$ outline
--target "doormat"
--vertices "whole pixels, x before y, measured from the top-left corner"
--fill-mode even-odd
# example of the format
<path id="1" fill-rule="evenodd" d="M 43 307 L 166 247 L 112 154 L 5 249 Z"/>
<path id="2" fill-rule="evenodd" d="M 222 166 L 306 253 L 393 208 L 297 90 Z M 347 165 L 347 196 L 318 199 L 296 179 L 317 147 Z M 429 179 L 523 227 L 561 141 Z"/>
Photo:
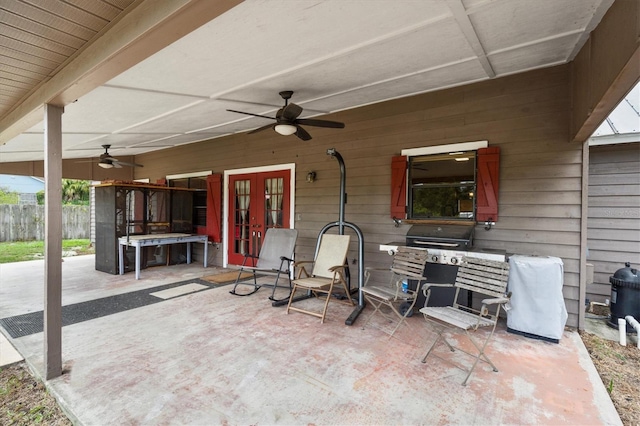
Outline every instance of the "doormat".
<path id="1" fill-rule="evenodd" d="M 125 311 L 165 301 L 165 299 L 153 296 L 152 293 L 171 289 L 189 284 L 199 284 L 204 287 L 198 291 L 218 287 L 210 282 L 198 279 L 193 279 L 131 292 L 74 304 L 62 306 L 62 327 Z M 39 311 L 0 319 L 0 327 L 4 328 L 13 339 L 41 332 L 44 328 L 44 311 Z"/>
<path id="2" fill-rule="evenodd" d="M 238 277 L 238 270 L 229 272 L 201 277 L 201 279 L 212 283 L 221 284 L 226 283 L 235 282 Z M 253 276 L 253 274 L 248 272 L 242 272 L 240 275 L 240 280 L 244 280 Z"/>

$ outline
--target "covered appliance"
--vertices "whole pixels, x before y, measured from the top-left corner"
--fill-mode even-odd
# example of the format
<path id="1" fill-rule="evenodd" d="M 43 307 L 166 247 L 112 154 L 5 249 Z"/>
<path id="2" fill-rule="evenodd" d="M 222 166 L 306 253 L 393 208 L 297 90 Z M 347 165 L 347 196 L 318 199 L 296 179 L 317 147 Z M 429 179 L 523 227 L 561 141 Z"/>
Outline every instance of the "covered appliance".
<path id="1" fill-rule="evenodd" d="M 517 255 L 510 255 L 509 260 L 510 267 L 508 289 L 511 293 L 510 308 L 507 312 L 507 331 L 529 337 L 557 343 L 562 336 L 568 316 L 562 291 L 563 283 L 563 260 L 556 257 Z"/>

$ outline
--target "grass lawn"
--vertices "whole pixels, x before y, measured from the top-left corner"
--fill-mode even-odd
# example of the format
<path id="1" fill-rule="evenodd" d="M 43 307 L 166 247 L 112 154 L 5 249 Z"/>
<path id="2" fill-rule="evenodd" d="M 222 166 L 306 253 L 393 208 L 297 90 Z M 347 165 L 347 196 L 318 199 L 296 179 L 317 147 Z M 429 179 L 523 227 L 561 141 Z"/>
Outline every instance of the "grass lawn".
<path id="1" fill-rule="evenodd" d="M 0 242 L 0 264 L 39 259 L 44 258 L 44 241 L 26 241 L 22 242 Z M 90 254 L 94 254 L 94 249 L 91 245 L 89 239 L 75 239 L 71 240 L 62 240 L 63 257 L 65 252 L 69 252 L 73 251 L 77 255 Z"/>

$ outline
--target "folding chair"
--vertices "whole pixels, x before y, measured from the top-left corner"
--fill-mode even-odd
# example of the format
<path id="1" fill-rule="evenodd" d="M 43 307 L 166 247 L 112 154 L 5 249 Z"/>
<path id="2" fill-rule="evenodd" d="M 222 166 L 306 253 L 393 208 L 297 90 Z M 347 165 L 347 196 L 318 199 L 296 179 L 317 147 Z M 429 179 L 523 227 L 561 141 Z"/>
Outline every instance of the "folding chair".
<path id="1" fill-rule="evenodd" d="M 229 293 L 239 296 L 247 296 L 255 293 L 262 287 L 273 287 L 272 293 L 269 300 L 279 301 L 274 298 L 276 288 L 285 286 L 279 286 L 278 282 L 281 274 L 286 274 L 289 282 L 288 288 L 290 293 L 292 288 L 291 273 L 291 267 L 298 231 L 294 229 L 270 228 L 267 230 L 256 264 L 255 261 L 256 257 L 246 253 L 233 288 Z M 257 274 L 276 276 L 274 284 L 263 284 L 259 285 L 257 282 Z M 249 282 L 242 282 L 242 276 L 244 272 L 250 272 L 253 276 L 253 283 Z M 238 286 L 250 286 L 254 288 L 248 293 L 237 292 Z M 253 260 L 254 266 L 246 265 L 249 259 Z M 279 300 L 287 300 L 288 296 L 287 297 Z"/>
<path id="2" fill-rule="evenodd" d="M 366 326 L 377 312 L 391 323 L 396 322 L 395 326 L 389 335 L 390 339 L 402 323 L 406 324 L 405 319 L 413 314 L 413 308 L 417 299 L 417 293 L 421 287 L 421 283 L 427 281 L 423 274 L 428 255 L 428 250 L 419 248 L 400 246 L 394 255 L 390 269 L 366 267 L 365 272 L 365 281 L 361 290 L 365 299 L 373 306 L 374 310 L 364 323 L 362 329 Z M 368 284 L 373 272 L 377 273 L 384 272 L 389 276 L 389 282 L 381 284 Z M 391 312 L 385 312 L 381 309 L 385 306 L 390 308 Z M 416 285 L 410 284 L 407 280 L 413 280 L 417 281 Z M 407 284 L 406 288 L 402 287 L 403 279 Z"/>
<path id="3" fill-rule="evenodd" d="M 437 343 L 441 340 L 453 351 L 457 349 L 476 358 L 462 384 L 466 385 L 479 360 L 489 363 L 495 372 L 499 371 L 485 354 L 485 350 L 495 331 L 501 307 L 509 301 L 510 294 L 505 294 L 508 281 L 509 264 L 505 262 L 495 261 L 464 257 L 461 262 L 456 277 L 455 284 L 435 284 L 427 283 L 422 287 L 426 297 L 425 306 L 427 305 L 431 291 L 430 287 L 455 287 L 455 296 L 452 306 L 438 307 L 425 307 L 420 310 L 424 317 L 438 335 L 422 360 L 424 364 Z M 463 330 L 478 353 L 471 353 L 455 347 L 444 338 L 443 332 Z M 482 306 L 479 311 L 457 304 L 458 292 L 463 289 L 489 297 L 482 300 Z M 491 327 L 491 331 L 482 336 L 472 337 L 472 334 L 482 327 Z M 489 306 L 495 306 L 495 312 L 490 313 Z"/>
<path id="4" fill-rule="evenodd" d="M 345 235 L 324 234 L 321 238 L 320 246 L 313 261 L 305 261 L 295 262 L 294 268 L 309 263 L 313 263 L 312 273 L 308 273 L 304 265 L 299 269 L 298 276 L 293 282 L 293 287 L 287 307 L 287 314 L 292 310 L 321 318 L 323 324 L 335 284 L 341 284 L 346 294 L 346 299 L 349 304 L 354 305 L 345 280 L 345 262 L 351 236 Z M 292 305 L 296 290 L 305 290 L 320 299 L 325 299 L 323 308 L 321 312 L 313 311 Z"/>

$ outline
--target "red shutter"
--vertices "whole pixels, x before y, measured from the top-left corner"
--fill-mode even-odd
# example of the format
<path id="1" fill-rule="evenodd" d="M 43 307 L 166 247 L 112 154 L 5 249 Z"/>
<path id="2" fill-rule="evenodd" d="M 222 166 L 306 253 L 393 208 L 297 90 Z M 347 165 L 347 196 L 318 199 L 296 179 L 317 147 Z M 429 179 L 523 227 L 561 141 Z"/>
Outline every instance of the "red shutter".
<path id="1" fill-rule="evenodd" d="M 390 214 L 392 218 L 402 219 L 406 219 L 406 198 L 407 184 L 406 180 L 407 172 L 407 156 L 393 156 L 392 161 L 391 188 L 391 205 Z"/>
<path id="2" fill-rule="evenodd" d="M 489 147 L 478 150 L 477 157 L 478 172 L 477 183 L 476 215 L 476 221 L 498 221 L 498 215 L 499 172 L 499 147 Z"/>
<path id="3" fill-rule="evenodd" d="M 206 224 L 207 234 L 212 242 L 221 242 L 221 215 L 222 185 L 222 174 L 213 174 L 207 176 L 207 209 Z"/>

